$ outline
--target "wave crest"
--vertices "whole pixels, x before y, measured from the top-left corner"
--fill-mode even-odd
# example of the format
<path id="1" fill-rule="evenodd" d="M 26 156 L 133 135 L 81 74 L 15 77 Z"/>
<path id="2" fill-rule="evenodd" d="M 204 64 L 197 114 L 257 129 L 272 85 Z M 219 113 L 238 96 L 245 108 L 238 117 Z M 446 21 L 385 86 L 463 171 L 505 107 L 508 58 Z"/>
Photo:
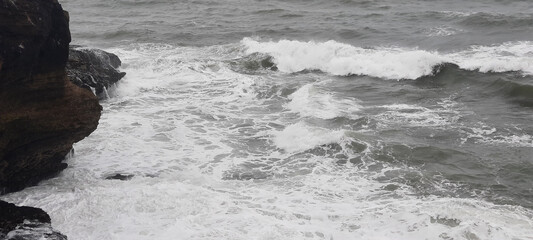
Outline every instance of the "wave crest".
<path id="1" fill-rule="evenodd" d="M 443 63 L 444 59 L 436 54 L 422 50 L 406 51 L 399 49 L 392 48 L 384 49 L 366 49 L 332 41 L 322 42 L 304 42 L 287 40 L 283 40 L 276 42 L 259 42 L 246 37 L 241 43 L 246 47 L 246 54 L 261 53 L 268 54 L 272 56 L 279 70 L 283 72 L 292 73 L 307 70 L 318 70 L 335 75 L 343 76 L 352 75 L 365 75 L 388 79 L 415 79 L 425 75 L 431 74 L 435 65 Z"/>
<path id="2" fill-rule="evenodd" d="M 324 42 L 286 40 L 262 42 L 246 38 L 240 42 L 245 48 L 246 54 L 266 54 L 273 57 L 273 61 L 281 72 L 294 73 L 306 70 L 317 70 L 337 76 L 363 75 L 385 79 L 415 79 L 425 76 L 434 75 L 438 66 L 449 63 L 457 65 L 463 69 L 484 72 L 502 72 L 517 71 L 526 74 L 533 74 L 533 42 L 524 42 L 508 43 L 492 46 L 473 46 L 469 49 L 452 53 L 443 53 L 412 49 L 378 47 L 380 48 L 363 48 L 337 42 L 332 40 Z"/>

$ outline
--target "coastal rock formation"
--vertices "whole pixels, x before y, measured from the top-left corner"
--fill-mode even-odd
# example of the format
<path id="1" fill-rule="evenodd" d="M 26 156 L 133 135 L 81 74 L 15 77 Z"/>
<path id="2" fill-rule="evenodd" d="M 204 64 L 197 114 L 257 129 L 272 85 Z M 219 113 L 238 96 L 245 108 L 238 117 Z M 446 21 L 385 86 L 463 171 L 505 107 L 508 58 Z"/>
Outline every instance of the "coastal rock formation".
<path id="1" fill-rule="evenodd" d="M 111 86 L 122 78 L 123 78 L 126 73 L 118 71 L 117 68 L 120 67 L 121 63 L 120 59 L 114 54 L 97 49 L 90 49 L 75 47 L 71 46 L 67 66 L 67 72 L 70 79 L 73 83 L 81 87 L 93 91 L 100 99 L 108 97 L 107 91 Z"/>
<path id="2" fill-rule="evenodd" d="M 0 214 L 0 234 L 7 234 L 9 231 L 14 230 L 17 225 L 22 224 L 26 220 L 31 220 L 46 223 L 50 223 L 50 218 L 48 214 L 41 209 L 37 208 L 29 207 L 18 207 L 15 205 L 4 201 L 0 201 L 0 212 L 3 214 Z"/>
<path id="3" fill-rule="evenodd" d="M 102 109 L 93 93 L 86 89 L 80 88 L 69 81 L 65 68 L 68 59 L 70 36 L 68 25 L 68 13 L 64 12 L 57 0 L 42 0 L 38 1 L 28 0 L 0 0 L 0 192 L 9 192 L 19 190 L 65 168 L 66 164 L 62 162 L 74 143 L 84 138 L 96 129 Z"/>
<path id="4" fill-rule="evenodd" d="M 48 214 L 41 209 L 30 207 L 20 207 L 0 200 L 0 239 L 46 239 L 63 240 L 68 238 L 66 236 L 52 229 L 50 225 L 50 218 Z"/>

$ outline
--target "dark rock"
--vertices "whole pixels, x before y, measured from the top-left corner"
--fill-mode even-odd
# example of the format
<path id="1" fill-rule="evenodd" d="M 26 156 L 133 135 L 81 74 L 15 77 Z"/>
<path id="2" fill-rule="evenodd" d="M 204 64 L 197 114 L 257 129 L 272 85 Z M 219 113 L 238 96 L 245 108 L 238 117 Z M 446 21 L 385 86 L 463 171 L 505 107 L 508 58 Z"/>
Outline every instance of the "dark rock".
<path id="1" fill-rule="evenodd" d="M 63 240 L 67 240 L 66 236 L 56 231 L 51 227 L 49 215 L 41 209 L 37 208 L 23 206 L 19 207 L 13 204 L 2 201 L 0 201 L 0 227 L 0 238 L 8 240 L 30 240 L 34 239 Z"/>
<path id="2" fill-rule="evenodd" d="M 9 192 L 19 190 L 65 168 L 66 164 L 62 162 L 74 143 L 84 138 L 96 129 L 102 108 L 91 91 L 76 86 L 69 81 L 65 68 L 68 58 L 70 35 L 68 24 L 68 13 L 64 12 L 57 0 L 0 0 L 0 192 Z"/>
<path id="3" fill-rule="evenodd" d="M 19 207 L 13 204 L 0 200 L 0 233 L 6 234 L 11 231 L 24 222 L 24 220 L 32 220 L 37 222 L 46 223 L 50 223 L 50 218 L 48 214 L 41 209 L 37 208 L 29 207 Z"/>
<path id="4" fill-rule="evenodd" d="M 113 174 L 115 175 L 108 176 L 104 179 L 109 180 L 120 180 L 124 181 L 132 179 L 135 176 L 132 174 Z"/>
<path id="5" fill-rule="evenodd" d="M 55 230 L 51 227 L 50 223 L 45 223 L 29 221 L 25 221 L 24 223 L 20 225 L 14 230 L 8 233 L 5 237 L 6 240 L 68 240 L 67 236 L 66 236 L 59 232 Z"/>
<path id="6" fill-rule="evenodd" d="M 89 90 L 77 87 L 67 78 L 66 66 L 69 54 L 70 33 L 68 27 L 68 15 L 56 0 L 0 0 L 0 193 L 15 191 L 36 183 L 40 180 L 56 173 L 68 166 L 62 161 L 72 148 L 72 144 L 84 138 L 96 129 L 102 109 L 93 93 Z M 50 239 L 63 240 L 68 238 L 51 228 L 49 215 L 41 209 L 29 207 L 19 207 L 0 200 L 0 239 Z M 117 60 L 110 60 L 111 64 L 117 65 Z"/>
<path id="7" fill-rule="evenodd" d="M 79 86 L 93 91 L 100 99 L 108 97 L 106 93 L 107 89 L 122 78 L 123 78 L 126 73 L 118 71 L 117 68 L 120 67 L 121 63 L 120 59 L 114 54 L 97 49 L 87 49 L 79 48 L 79 46 L 70 47 L 69 58 L 67 65 L 67 72 L 70 79 L 73 83 Z"/>

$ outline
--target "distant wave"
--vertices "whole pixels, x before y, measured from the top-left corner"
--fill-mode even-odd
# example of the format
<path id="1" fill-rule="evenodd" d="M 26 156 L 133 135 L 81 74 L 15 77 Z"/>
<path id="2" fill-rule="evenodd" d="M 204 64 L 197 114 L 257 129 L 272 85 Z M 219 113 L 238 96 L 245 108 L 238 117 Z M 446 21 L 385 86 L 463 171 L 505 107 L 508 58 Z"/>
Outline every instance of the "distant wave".
<path id="1" fill-rule="evenodd" d="M 476 89 L 479 98 L 491 98 L 495 96 L 502 97 L 509 100 L 509 101 L 524 107 L 533 107 L 533 76 L 518 77 L 515 72 L 496 73 L 483 75 L 484 73 L 462 69 L 458 65 L 452 64 L 443 64 L 436 67 L 436 74 L 418 79 L 419 84 L 434 84 L 461 87 L 467 82 Z M 430 79 L 432 81 L 426 81 Z"/>
<path id="2" fill-rule="evenodd" d="M 518 15 L 509 15 L 493 13 L 484 13 L 472 13 L 464 16 L 464 18 L 459 23 L 463 25 L 475 27 L 499 27 L 504 26 L 514 28 L 512 27 L 516 27 L 531 26 L 533 23 L 533 15 L 524 14 Z"/>
<path id="3" fill-rule="evenodd" d="M 494 46 L 473 46 L 469 49 L 453 53 L 441 53 L 415 49 L 395 48 L 363 48 L 337 42 L 332 40 L 324 42 L 285 40 L 262 42 L 249 38 L 245 38 L 240 43 L 244 45 L 247 54 L 262 53 L 273 57 L 273 61 L 281 72 L 294 73 L 306 70 L 317 70 L 337 76 L 364 75 L 386 79 L 416 79 L 424 76 L 433 75 L 440 65 L 447 63 L 457 64 L 462 69 L 484 72 L 502 72 L 517 71 L 526 74 L 533 74 L 533 42 L 524 42 L 506 43 Z"/>
<path id="4" fill-rule="evenodd" d="M 509 28 L 521 28 L 525 26 L 531 26 L 533 23 L 533 14 L 527 13 L 513 13 L 513 14 L 494 12 L 461 11 L 429 11 L 423 14 L 425 18 L 438 19 L 456 23 L 462 26 L 480 28 L 504 27 Z M 410 12 L 408 13 L 396 13 L 399 15 L 406 15 L 421 16 Z"/>
<path id="5" fill-rule="evenodd" d="M 512 72 L 510 71 L 522 72 L 527 75 L 533 75 L 533 42 L 528 41 L 526 42 L 516 42 L 504 43 L 500 45 L 490 46 L 472 46 L 470 49 L 454 53 L 444 55 L 452 63 L 457 64 L 460 68 L 468 70 L 476 70 L 482 72 Z"/>

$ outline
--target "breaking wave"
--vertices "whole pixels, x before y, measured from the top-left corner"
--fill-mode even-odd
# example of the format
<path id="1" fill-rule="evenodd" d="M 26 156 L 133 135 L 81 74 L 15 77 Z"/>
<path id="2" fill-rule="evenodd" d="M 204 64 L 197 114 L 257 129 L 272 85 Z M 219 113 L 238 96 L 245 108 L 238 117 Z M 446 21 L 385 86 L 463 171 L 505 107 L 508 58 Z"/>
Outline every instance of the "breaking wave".
<path id="1" fill-rule="evenodd" d="M 525 42 L 506 43 L 494 46 L 474 46 L 462 51 L 450 53 L 442 53 L 423 50 L 392 47 L 362 48 L 331 40 L 325 42 L 286 40 L 262 42 L 250 38 L 246 38 L 241 41 L 247 54 L 261 53 L 270 55 L 280 71 L 287 73 L 295 73 L 307 70 L 317 70 L 337 76 L 362 75 L 394 80 L 407 79 L 416 79 L 421 77 L 435 74 L 436 70 L 440 65 L 448 63 L 456 64 L 461 68 L 467 70 L 476 70 L 482 72 L 502 72 L 517 71 L 526 74 L 533 74 L 533 42 Z"/>

